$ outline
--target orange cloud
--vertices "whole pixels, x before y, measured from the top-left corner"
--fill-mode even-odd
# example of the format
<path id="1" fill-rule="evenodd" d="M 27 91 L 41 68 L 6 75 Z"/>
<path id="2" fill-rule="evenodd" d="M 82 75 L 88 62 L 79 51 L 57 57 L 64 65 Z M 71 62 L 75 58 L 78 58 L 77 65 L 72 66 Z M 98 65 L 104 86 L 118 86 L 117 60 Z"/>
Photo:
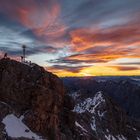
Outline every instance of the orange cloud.
<path id="1" fill-rule="evenodd" d="M 89 28 L 77 29 L 70 32 L 71 40 L 72 40 L 71 42 L 73 45 L 74 50 L 79 51 L 92 47 L 99 45 L 105 46 L 109 45 L 107 46 L 113 45 L 117 45 L 118 48 L 122 46 L 123 46 L 123 49 L 126 45 L 130 45 L 138 41 L 139 41 L 140 33 L 140 29 L 138 24 L 130 25 L 129 24 L 123 27 L 113 27 L 109 29 L 98 29 L 94 30 Z"/>
<path id="2" fill-rule="evenodd" d="M 44 40 L 47 39 L 47 41 L 52 40 L 56 38 L 58 38 L 65 34 L 65 26 L 59 18 L 61 9 L 59 4 L 57 3 L 53 3 L 50 7 L 46 8 L 47 7 L 47 3 L 46 2 L 46 6 L 40 8 L 35 2 L 32 6 L 33 7 L 28 8 L 26 7 L 22 9 L 19 9 L 19 19 L 22 24 L 33 31 L 38 37 L 44 39 Z"/>
<path id="3" fill-rule="evenodd" d="M 11 3 L 11 1 L 9 0 L 6 2 L 3 0 L 0 5 L 1 10 L 5 11 L 3 12 L 5 13 L 13 19 L 19 22 L 24 26 L 31 31 L 40 39 L 45 42 L 47 39 L 47 42 L 57 40 L 55 39 L 59 38 L 65 34 L 66 26 L 60 18 L 61 11 L 61 7 L 59 3 L 57 1 L 53 1 L 43 0 L 43 1 L 42 5 L 39 1 L 33 0 L 23 0 L 25 1 L 13 0 L 15 1 Z"/>
<path id="4" fill-rule="evenodd" d="M 99 29 L 99 28 L 94 30 L 89 28 L 85 28 L 74 30 L 70 32 L 72 48 L 72 50 L 80 54 L 66 58 L 69 60 L 77 61 L 77 60 L 85 62 L 89 61 L 90 62 L 94 63 L 99 62 L 103 63 L 111 61 L 116 59 L 125 57 L 132 58 L 140 58 L 140 44 L 139 40 L 140 36 L 140 29 L 138 24 L 133 24 L 135 25 L 131 26 L 129 24 L 123 27 L 121 26 L 115 27 L 113 27 L 109 29 Z"/>
<path id="5" fill-rule="evenodd" d="M 109 66 L 116 69 L 119 71 L 131 71 L 140 70 L 140 68 L 139 67 L 129 66 Z"/>

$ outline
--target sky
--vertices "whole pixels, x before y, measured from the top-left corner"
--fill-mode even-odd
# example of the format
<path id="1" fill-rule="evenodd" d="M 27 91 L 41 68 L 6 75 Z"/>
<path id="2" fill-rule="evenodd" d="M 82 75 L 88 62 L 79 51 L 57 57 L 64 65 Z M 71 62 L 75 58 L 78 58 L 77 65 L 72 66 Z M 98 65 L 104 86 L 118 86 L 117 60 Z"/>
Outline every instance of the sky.
<path id="1" fill-rule="evenodd" d="M 22 53 L 22 49 L 21 47 L 23 44 L 27 46 L 26 51 L 26 59 L 43 66 L 45 69 L 54 73 L 61 77 L 70 76 L 95 76 L 118 75 L 140 75 L 140 4 L 140 0 L 0 0 L 0 54 L 2 58 L 3 52 L 7 52 L 10 57 L 14 59 L 19 60 Z"/>

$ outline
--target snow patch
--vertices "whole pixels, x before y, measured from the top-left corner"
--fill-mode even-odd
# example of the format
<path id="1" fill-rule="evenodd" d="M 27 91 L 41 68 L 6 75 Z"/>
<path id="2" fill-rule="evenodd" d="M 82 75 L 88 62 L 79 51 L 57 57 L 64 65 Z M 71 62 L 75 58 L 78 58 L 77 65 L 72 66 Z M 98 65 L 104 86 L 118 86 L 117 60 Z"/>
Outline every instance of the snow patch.
<path id="1" fill-rule="evenodd" d="M 90 124 L 92 130 L 96 131 L 96 122 L 94 117 L 92 117 L 92 122 Z"/>
<path id="2" fill-rule="evenodd" d="M 41 138 L 41 137 L 32 132 L 22 121 L 22 119 L 25 117 L 21 116 L 22 117 L 18 118 L 14 115 L 12 114 L 7 115 L 3 120 L 2 123 L 5 124 L 5 129 L 8 135 L 9 136 L 15 138 L 19 138 L 21 137 L 28 138 L 36 140 L 44 140 L 42 139 Z"/>
<path id="3" fill-rule="evenodd" d="M 101 83 L 102 82 L 106 82 L 108 80 L 102 79 L 98 79 L 97 82 Z"/>
<path id="4" fill-rule="evenodd" d="M 105 138 L 108 140 L 127 140 L 127 138 L 126 138 L 122 135 L 112 136 L 114 135 L 108 134 L 110 135 L 105 135 Z"/>
<path id="5" fill-rule="evenodd" d="M 123 136 L 123 135 L 119 135 L 116 137 L 120 140 L 126 140 L 128 139 Z"/>
<path id="6" fill-rule="evenodd" d="M 76 121 L 75 124 L 76 126 L 82 128 L 80 129 L 84 131 L 85 132 L 89 132 L 87 130 Z"/>
<path id="7" fill-rule="evenodd" d="M 97 112 L 99 117 L 102 118 L 107 111 L 101 112 L 100 110 Z"/>
<path id="8" fill-rule="evenodd" d="M 140 82 L 140 79 L 138 78 L 130 78 L 133 80 Z"/>
<path id="9" fill-rule="evenodd" d="M 11 106 L 4 102 L 0 101 L 0 103 L 10 108 L 11 109 L 12 109 Z"/>
<path id="10" fill-rule="evenodd" d="M 75 100 L 81 95 L 77 93 L 79 92 L 78 91 L 76 92 L 70 93 L 69 95 Z"/>
<path id="11" fill-rule="evenodd" d="M 84 100 L 84 101 L 80 103 L 75 106 L 73 111 L 79 113 L 83 113 L 87 111 L 91 113 L 94 113 L 97 106 L 102 103 L 106 101 L 105 100 L 103 97 L 101 92 L 99 92 L 92 98 L 88 98 Z"/>
<path id="12" fill-rule="evenodd" d="M 136 131 L 136 128 L 133 127 L 132 129 L 135 131 Z"/>
<path id="13" fill-rule="evenodd" d="M 26 61 L 25 62 L 21 62 L 22 64 L 32 67 L 36 65 L 33 63 L 30 62 L 32 61 Z"/>

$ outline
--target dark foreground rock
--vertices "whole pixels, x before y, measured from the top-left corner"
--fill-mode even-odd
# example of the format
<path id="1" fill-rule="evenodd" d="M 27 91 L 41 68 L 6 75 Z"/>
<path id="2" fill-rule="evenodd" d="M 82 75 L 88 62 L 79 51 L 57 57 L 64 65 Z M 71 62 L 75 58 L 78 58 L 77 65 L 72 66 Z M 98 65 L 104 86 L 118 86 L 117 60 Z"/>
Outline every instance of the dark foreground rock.
<path id="1" fill-rule="evenodd" d="M 63 85 L 63 84 L 59 78 L 51 73 L 50 73 L 46 71 L 41 67 L 35 64 L 30 65 L 21 63 L 7 58 L 8 59 L 1 59 L 0 62 L 0 101 L 4 103 L 11 108 L 13 113 L 17 116 L 25 115 L 23 120 L 26 125 L 35 132 L 36 132 L 44 136 L 44 137 L 48 137 L 48 139 L 54 139 L 59 140 L 64 134 L 62 135 L 60 124 L 61 124 L 62 112 L 65 108 L 68 112 L 69 114 L 70 110 L 68 107 L 70 105 L 66 105 L 66 107 L 64 107 L 65 92 Z M 10 114 L 11 112 L 4 107 L 2 107 L 2 111 L 0 114 L 1 121 L 6 115 L 6 114 Z"/>

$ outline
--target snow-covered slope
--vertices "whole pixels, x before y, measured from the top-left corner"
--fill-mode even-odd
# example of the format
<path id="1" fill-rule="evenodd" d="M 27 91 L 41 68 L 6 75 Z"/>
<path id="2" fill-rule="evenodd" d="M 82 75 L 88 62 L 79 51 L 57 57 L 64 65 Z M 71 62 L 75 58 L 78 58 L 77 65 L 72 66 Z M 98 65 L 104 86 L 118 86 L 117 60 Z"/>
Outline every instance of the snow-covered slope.
<path id="1" fill-rule="evenodd" d="M 17 118 L 14 114 L 10 114 L 6 116 L 2 121 L 3 124 L 5 124 L 5 130 L 9 137 L 14 138 L 21 138 L 21 137 L 37 140 L 44 140 L 36 134 L 31 131 L 22 121 L 24 116 L 22 116 L 19 118 Z"/>
<path id="2" fill-rule="evenodd" d="M 105 98 L 104 100 L 103 96 L 101 92 L 99 92 L 92 98 L 88 98 L 84 100 L 84 101 L 80 103 L 75 106 L 73 111 L 79 113 L 83 113 L 87 111 L 91 113 L 95 113 L 95 109 L 99 106 L 97 105 L 101 105 L 100 104 L 105 102 Z"/>
<path id="3" fill-rule="evenodd" d="M 112 101 L 112 99 L 106 96 L 100 91 L 101 92 L 97 92 L 93 97 L 88 97 L 84 99 L 82 98 L 80 102 L 79 101 L 80 96 L 79 98 L 78 96 L 78 101 L 74 108 L 73 112 L 75 112 L 77 113 L 77 117 L 76 126 L 79 131 L 80 134 L 81 132 L 81 135 L 90 135 L 94 134 L 96 136 L 95 139 L 108 140 L 136 140 L 140 138 L 140 133 L 139 128 L 137 128 L 129 122 L 125 113 L 117 104 Z"/>

